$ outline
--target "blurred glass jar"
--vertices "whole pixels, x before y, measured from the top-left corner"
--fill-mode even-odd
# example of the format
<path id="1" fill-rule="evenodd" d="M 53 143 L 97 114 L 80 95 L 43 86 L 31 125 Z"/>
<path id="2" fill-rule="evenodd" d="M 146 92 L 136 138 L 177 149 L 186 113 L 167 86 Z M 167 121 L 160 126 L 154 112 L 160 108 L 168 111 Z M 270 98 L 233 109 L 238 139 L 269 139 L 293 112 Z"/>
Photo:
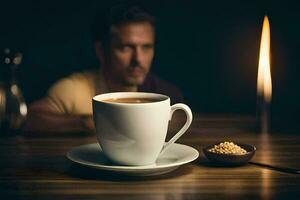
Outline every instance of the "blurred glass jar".
<path id="1" fill-rule="evenodd" d="M 21 91 L 17 83 L 16 72 L 18 68 L 22 61 L 22 53 L 14 53 L 9 49 L 5 49 L 3 54 L 1 54 L 0 77 L 0 135 L 11 135 L 16 133 L 22 126 L 26 118 L 27 114 L 27 106 L 25 102 Z"/>

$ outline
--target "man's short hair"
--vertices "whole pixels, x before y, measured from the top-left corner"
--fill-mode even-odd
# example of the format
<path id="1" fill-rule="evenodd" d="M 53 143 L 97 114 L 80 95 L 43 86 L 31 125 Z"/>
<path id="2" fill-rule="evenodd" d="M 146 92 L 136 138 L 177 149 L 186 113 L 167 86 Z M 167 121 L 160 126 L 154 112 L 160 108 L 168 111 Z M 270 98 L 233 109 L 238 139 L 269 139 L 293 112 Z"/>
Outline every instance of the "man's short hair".
<path id="1" fill-rule="evenodd" d="M 151 24 L 154 30 L 155 28 L 155 18 L 150 13 L 145 10 L 147 9 L 140 7 L 142 6 L 123 4 L 119 4 L 119 5 L 111 7 L 111 9 L 106 10 L 108 11 L 98 13 L 92 26 L 92 32 L 94 40 L 99 41 L 100 41 L 104 44 L 110 42 L 111 32 L 111 27 L 116 26 L 128 23 L 141 22 L 147 22 Z"/>

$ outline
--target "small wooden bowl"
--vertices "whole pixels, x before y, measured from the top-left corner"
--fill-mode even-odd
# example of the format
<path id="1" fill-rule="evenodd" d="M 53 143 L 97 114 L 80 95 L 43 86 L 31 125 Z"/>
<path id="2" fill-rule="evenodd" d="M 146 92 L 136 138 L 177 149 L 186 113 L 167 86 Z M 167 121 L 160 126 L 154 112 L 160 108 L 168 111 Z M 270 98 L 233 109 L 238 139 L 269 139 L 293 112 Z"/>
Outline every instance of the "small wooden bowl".
<path id="1" fill-rule="evenodd" d="M 238 166 L 243 165 L 248 163 L 254 155 L 256 151 L 256 148 L 253 146 L 248 144 L 236 143 L 235 144 L 241 147 L 247 151 L 247 153 L 245 154 L 240 155 L 230 154 L 223 154 L 211 152 L 207 151 L 215 146 L 213 145 L 217 145 L 221 143 L 220 142 L 215 144 L 214 144 L 203 148 L 203 152 L 204 154 L 208 159 L 209 160 L 215 164 L 225 166 Z"/>

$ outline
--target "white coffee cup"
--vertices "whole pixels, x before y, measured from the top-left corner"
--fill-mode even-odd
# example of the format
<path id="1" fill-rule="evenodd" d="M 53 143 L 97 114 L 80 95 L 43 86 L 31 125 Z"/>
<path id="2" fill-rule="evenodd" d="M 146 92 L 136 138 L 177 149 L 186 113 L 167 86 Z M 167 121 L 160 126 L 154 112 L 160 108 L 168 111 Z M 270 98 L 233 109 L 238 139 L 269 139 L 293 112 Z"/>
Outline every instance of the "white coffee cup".
<path id="1" fill-rule="evenodd" d="M 124 165 L 133 165 L 138 166 L 154 164 L 159 155 L 169 147 L 173 143 L 186 132 L 192 121 L 192 113 L 190 109 L 187 105 L 180 103 L 171 106 L 169 97 L 161 94 L 134 92 L 117 92 L 115 93 L 106 93 L 95 96 L 92 101 L 93 105 L 93 116 L 96 129 L 97 138 L 104 153 L 110 160 L 116 163 Z M 168 129 L 168 124 L 172 117 L 173 112 L 178 109 L 183 110 L 186 114 L 187 118 L 186 122 L 180 130 L 167 142 L 165 142 Z M 119 99 L 123 99 L 128 98 L 151 99 L 156 101 L 145 103 L 124 103 L 108 101 L 106 100 Z"/>

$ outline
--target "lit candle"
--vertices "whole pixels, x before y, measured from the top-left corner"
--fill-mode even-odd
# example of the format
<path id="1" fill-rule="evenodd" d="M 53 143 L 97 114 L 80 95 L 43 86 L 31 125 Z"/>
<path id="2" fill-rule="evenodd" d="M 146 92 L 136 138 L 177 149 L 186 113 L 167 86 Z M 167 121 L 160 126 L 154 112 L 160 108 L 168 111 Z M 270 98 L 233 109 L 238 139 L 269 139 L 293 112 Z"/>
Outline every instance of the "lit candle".
<path id="1" fill-rule="evenodd" d="M 261 132 L 266 133 L 269 131 L 269 107 L 271 102 L 272 96 L 272 85 L 270 65 L 270 26 L 269 21 L 267 16 L 265 16 L 264 19 L 262 31 L 260 48 L 259 61 L 258 72 L 257 83 L 258 109 L 258 115 L 261 127 Z"/>

